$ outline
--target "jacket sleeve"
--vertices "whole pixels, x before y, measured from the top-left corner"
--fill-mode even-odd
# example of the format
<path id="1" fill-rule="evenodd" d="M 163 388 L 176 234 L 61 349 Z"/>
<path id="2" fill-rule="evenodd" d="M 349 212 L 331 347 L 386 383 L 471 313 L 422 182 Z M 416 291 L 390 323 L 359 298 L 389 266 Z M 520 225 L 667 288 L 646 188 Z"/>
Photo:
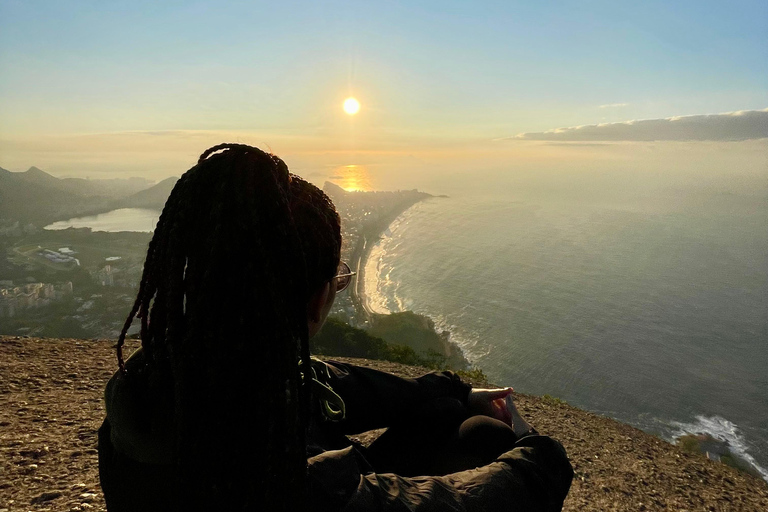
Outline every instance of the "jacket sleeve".
<path id="1" fill-rule="evenodd" d="M 346 418 L 339 424 L 339 428 L 347 435 L 390 426 L 394 419 L 400 418 L 421 404 L 437 398 L 447 397 L 456 399 L 465 405 L 471 386 L 463 382 L 455 373 L 448 371 L 429 373 L 416 379 L 400 377 L 383 371 L 341 363 L 336 361 L 325 361 L 330 375 L 329 384 L 344 401 L 346 406 Z"/>
<path id="2" fill-rule="evenodd" d="M 516 512 L 560 512 L 571 483 L 573 472 L 564 450 L 558 442 L 548 437 L 535 435 L 522 438 L 514 448 L 487 466 L 439 477 L 421 477 L 407 478 L 392 474 L 360 473 L 351 449 L 322 453 L 323 463 L 314 467 L 311 458 L 309 474 L 315 490 L 323 493 L 316 502 L 329 506 L 326 510 L 341 510 L 345 512 L 372 511 L 392 511 L 427 512 L 458 511 L 467 512 L 497 510 Z M 356 477 L 358 483 L 356 489 L 353 484 Z"/>

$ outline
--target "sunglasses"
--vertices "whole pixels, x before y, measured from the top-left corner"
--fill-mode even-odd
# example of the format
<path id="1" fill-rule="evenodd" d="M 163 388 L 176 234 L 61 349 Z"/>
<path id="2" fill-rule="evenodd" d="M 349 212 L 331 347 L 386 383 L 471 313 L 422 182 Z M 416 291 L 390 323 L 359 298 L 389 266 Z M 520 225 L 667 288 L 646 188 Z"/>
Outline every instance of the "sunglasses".
<path id="1" fill-rule="evenodd" d="M 337 275 L 333 276 L 336 281 L 336 291 L 337 293 L 342 291 L 348 287 L 351 281 L 352 276 L 356 275 L 356 272 L 351 271 L 351 270 L 347 263 L 341 261 L 338 266 Z"/>

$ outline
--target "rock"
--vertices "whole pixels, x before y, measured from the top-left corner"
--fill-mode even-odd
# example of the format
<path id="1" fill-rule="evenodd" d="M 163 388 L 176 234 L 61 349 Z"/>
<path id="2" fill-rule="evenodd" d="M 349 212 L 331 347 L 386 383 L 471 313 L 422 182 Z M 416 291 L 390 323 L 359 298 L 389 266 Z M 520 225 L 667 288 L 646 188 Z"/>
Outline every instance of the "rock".
<path id="1" fill-rule="evenodd" d="M 62 496 L 62 492 L 54 491 L 52 492 L 45 492 L 39 496 L 31 500 L 31 504 L 37 504 L 42 503 L 56 499 Z"/>
<path id="2" fill-rule="evenodd" d="M 97 494 L 93 493 L 89 493 L 87 492 L 79 495 L 79 498 L 84 502 L 90 502 L 97 498 Z"/>

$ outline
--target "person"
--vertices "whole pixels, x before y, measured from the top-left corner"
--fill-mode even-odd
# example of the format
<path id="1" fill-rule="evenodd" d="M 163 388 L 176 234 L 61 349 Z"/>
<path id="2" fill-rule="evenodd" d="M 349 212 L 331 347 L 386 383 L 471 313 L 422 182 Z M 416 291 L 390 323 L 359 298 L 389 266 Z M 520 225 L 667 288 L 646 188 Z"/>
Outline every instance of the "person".
<path id="1" fill-rule="evenodd" d="M 208 149 L 173 188 L 150 241 L 137 297 L 117 342 L 118 369 L 105 389 L 106 417 L 99 431 L 99 473 L 108 511 L 197 510 L 419 510 L 561 510 L 573 472 L 562 445 L 530 428 L 513 405 L 510 390 L 474 390 L 452 372 L 435 372 L 413 380 L 363 367 L 311 358 L 308 339 L 320 329 L 338 293 L 346 287 L 353 273 L 340 260 L 341 234 L 339 217 L 330 199 L 315 186 L 291 173 L 280 158 L 246 145 L 224 144 Z M 134 318 L 140 319 L 141 348 L 124 361 L 123 343 Z M 352 444 L 347 435 L 385 426 L 390 428 L 367 448 Z"/>

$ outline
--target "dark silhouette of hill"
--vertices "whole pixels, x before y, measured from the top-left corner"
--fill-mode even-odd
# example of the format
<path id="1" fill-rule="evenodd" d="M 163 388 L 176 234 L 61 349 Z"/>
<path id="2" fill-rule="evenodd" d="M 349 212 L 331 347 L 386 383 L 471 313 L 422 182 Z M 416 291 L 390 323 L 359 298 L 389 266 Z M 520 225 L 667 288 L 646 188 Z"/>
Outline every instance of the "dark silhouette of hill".
<path id="1" fill-rule="evenodd" d="M 114 207 L 133 208 L 148 208 L 161 210 L 170 194 L 172 189 L 178 180 L 178 177 L 170 177 L 146 189 L 133 194 L 116 202 L 119 206 Z"/>

